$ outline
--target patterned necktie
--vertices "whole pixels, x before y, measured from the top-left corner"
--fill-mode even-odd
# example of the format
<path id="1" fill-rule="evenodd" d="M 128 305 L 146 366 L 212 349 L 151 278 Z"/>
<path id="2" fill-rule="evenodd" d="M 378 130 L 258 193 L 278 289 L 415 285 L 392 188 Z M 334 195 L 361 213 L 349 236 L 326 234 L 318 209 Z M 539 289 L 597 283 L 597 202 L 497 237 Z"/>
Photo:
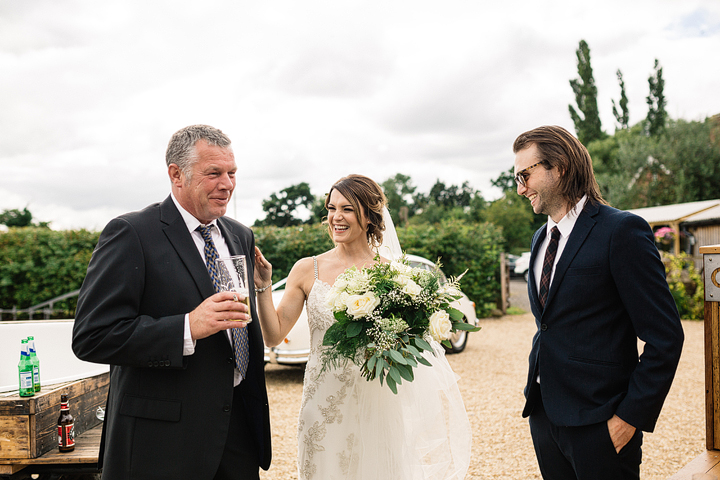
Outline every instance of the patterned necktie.
<path id="1" fill-rule="evenodd" d="M 556 226 L 551 229 L 551 234 L 545 255 L 543 265 L 539 291 L 539 297 L 541 305 L 544 308 L 547 298 L 549 290 L 553 266 L 557 250 L 560 233 Z"/>
<path id="2" fill-rule="evenodd" d="M 205 226 L 201 225 L 197 229 L 201 234 L 205 242 L 204 252 L 207 268 L 214 285 L 216 293 L 221 291 L 220 284 L 221 272 L 218 271 L 218 265 L 217 260 L 219 256 L 210 233 L 211 225 Z M 247 327 L 231 329 L 235 364 L 244 379 L 246 373 L 249 360 L 249 347 Z M 225 268 L 221 264 L 221 268 Z"/>

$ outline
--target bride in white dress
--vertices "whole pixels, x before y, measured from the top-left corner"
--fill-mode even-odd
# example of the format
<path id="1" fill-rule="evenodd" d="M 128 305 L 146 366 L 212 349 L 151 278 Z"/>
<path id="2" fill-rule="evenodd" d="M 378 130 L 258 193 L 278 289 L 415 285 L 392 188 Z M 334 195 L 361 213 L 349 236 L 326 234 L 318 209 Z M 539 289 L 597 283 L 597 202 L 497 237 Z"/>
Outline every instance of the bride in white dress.
<path id="1" fill-rule="evenodd" d="M 435 355 L 426 355 L 433 367 L 419 366 L 415 369 L 415 381 L 399 384 L 397 396 L 376 380 L 368 382 L 360 374 L 359 367 L 350 362 L 342 368 L 322 368 L 322 343 L 325 332 L 335 320 L 325 298 L 337 276 L 352 266 L 359 268 L 373 266 L 378 249 L 382 256 L 380 260 L 386 262 L 400 254 L 399 242 L 386 208 L 386 199 L 378 184 L 365 176 L 351 175 L 335 183 L 326 199 L 329 233 L 336 247 L 316 257 L 303 258 L 296 263 L 289 274 L 283 298 L 276 310 L 269 290 L 258 293 L 258 312 L 266 345 L 277 345 L 290 332 L 306 303 L 311 339 L 311 351 L 304 378 L 303 395 L 298 426 L 298 467 L 300 480 L 323 479 L 383 480 L 462 479 L 467 472 L 472 442 L 468 418 L 457 385 L 457 377 L 452 371 L 439 344 L 434 343 Z M 273 268 L 258 249 L 255 256 L 255 284 L 269 285 Z"/>

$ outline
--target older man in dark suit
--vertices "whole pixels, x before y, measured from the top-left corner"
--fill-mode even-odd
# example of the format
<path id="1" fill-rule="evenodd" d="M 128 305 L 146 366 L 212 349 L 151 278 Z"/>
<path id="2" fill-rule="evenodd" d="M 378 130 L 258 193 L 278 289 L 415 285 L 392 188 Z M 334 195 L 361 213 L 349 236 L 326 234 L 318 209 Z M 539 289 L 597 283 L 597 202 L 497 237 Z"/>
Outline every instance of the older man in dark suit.
<path id="1" fill-rule="evenodd" d="M 109 393 L 100 456 L 104 479 L 222 480 L 259 478 L 259 467 L 268 469 L 271 457 L 269 414 L 263 367 L 263 343 L 255 305 L 255 296 L 250 294 L 250 309 L 227 292 L 218 292 L 207 266 L 215 257 L 242 254 L 248 259 L 249 278 L 253 279 L 254 237 L 248 228 L 224 216 L 236 183 L 237 168 L 229 138 L 218 129 L 198 124 L 175 132 L 168 146 L 166 160 L 173 193 L 162 202 L 112 220 L 103 231 L 89 265 L 79 298 L 72 346 L 79 359 L 111 365 Z"/>
<path id="2" fill-rule="evenodd" d="M 640 217 L 609 207 L 601 196 L 588 152 L 576 138 L 560 127 L 540 127 L 520 135 L 514 144 L 517 193 L 529 199 L 535 212 L 548 215 L 548 223 L 533 236 L 528 288 L 531 305 L 538 329 L 530 352 L 524 416 L 529 416 L 531 433 L 543 478 L 557 480 L 603 480 L 638 479 L 641 460 L 642 431 L 653 430 L 674 377 L 684 338 L 679 316 L 665 278 L 665 272 L 649 225 Z M 644 342 L 642 355 L 638 356 L 638 338 Z"/>

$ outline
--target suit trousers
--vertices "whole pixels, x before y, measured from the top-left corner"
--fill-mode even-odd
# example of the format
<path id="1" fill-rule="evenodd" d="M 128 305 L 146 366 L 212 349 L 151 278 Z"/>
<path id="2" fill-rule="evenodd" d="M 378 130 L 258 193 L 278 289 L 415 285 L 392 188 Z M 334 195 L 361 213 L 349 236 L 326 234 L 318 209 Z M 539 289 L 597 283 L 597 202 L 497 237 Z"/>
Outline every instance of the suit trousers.
<path id="1" fill-rule="evenodd" d="M 618 454 L 610 437 L 606 422 L 591 425 L 575 427 L 563 427 L 555 425 L 548 419 L 539 394 L 529 420 L 531 433 L 536 454 L 543 479 L 548 480 L 638 480 L 641 458 L 642 432 L 638 429 L 630 441 Z"/>
<path id="2" fill-rule="evenodd" d="M 243 397 L 244 381 L 234 388 L 232 408 L 228 436 L 218 470 L 213 480 L 259 480 L 259 456 L 248 416 L 249 411 L 245 406 Z"/>

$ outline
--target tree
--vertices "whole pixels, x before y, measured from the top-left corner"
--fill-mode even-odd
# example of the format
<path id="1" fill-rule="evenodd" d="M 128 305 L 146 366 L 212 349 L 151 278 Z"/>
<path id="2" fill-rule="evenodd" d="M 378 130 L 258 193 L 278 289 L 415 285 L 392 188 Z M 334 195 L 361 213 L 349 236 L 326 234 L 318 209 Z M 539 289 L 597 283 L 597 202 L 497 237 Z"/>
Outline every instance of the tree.
<path id="1" fill-rule="evenodd" d="M 570 84 L 575 95 L 577 106 L 583 116 L 581 116 L 572 105 L 569 105 L 569 112 L 575 126 L 576 133 L 580 142 L 586 145 L 591 141 L 604 138 L 606 135 L 602 130 L 601 121 L 599 115 L 597 103 L 597 89 L 594 80 L 590 57 L 590 50 L 588 45 L 583 39 L 579 43 L 579 48 L 576 50 L 579 79 L 570 80 Z"/>
<path id="2" fill-rule="evenodd" d="M 412 219 L 414 223 L 440 223 L 443 219 L 452 218 L 468 221 L 477 222 L 482 221 L 485 202 L 480 192 L 473 189 L 466 180 L 461 186 L 453 185 L 448 186 L 438 179 L 428 194 L 418 193 L 413 197 L 415 209 L 415 214 Z"/>
<path id="3" fill-rule="evenodd" d="M 517 188 L 514 178 L 514 167 L 510 167 L 507 171 L 503 172 L 495 179 L 491 181 L 491 185 L 497 188 L 500 188 L 504 194 L 516 192 Z"/>
<path id="4" fill-rule="evenodd" d="M 648 106 L 648 111 L 646 119 L 646 126 L 648 135 L 653 136 L 659 135 L 664 131 L 668 117 L 666 110 L 665 111 L 666 101 L 664 95 L 664 80 L 662 76 L 662 68 L 659 63 L 658 59 L 655 59 L 654 66 L 654 71 L 648 79 L 649 87 L 649 94 L 646 98 Z"/>
<path id="5" fill-rule="evenodd" d="M 265 219 L 256 221 L 254 226 L 275 226 L 282 227 L 293 226 L 313 221 L 314 202 L 316 198 L 312 195 L 308 183 L 304 182 L 283 189 L 278 194 L 272 193 L 269 199 L 263 200 L 262 207 L 267 214 Z M 310 218 L 304 221 L 298 215 L 298 209 L 304 208 L 310 212 Z"/>
<path id="6" fill-rule="evenodd" d="M 714 128 L 720 125 L 720 119 L 710 118 L 703 121 L 668 121 L 663 133 L 657 136 L 648 136 L 646 132 L 646 122 L 641 122 L 627 130 L 615 132 L 614 138 L 616 145 L 614 156 L 616 168 L 602 171 L 598 176 L 598 182 L 607 201 L 618 208 L 627 209 L 714 199 L 720 198 L 720 140 L 713 137 Z"/>
<path id="7" fill-rule="evenodd" d="M 415 206 L 413 200 L 413 196 L 417 187 L 413 186 L 410 176 L 397 173 L 395 176 L 388 179 L 381 184 L 381 186 L 388 200 L 388 206 L 393 222 L 397 225 L 404 225 L 415 212 Z"/>
<path id="8" fill-rule="evenodd" d="M 621 94 L 619 102 L 620 111 L 619 112 L 614 100 L 612 100 L 613 108 L 613 113 L 618 123 L 616 130 L 623 130 L 628 128 L 629 120 L 628 99 L 626 95 L 624 82 L 622 72 L 618 69 L 616 73 L 621 90 Z"/>
<path id="9" fill-rule="evenodd" d="M 8 227 L 32 227 L 49 228 L 50 222 L 42 222 L 36 223 L 32 221 L 33 217 L 30 211 L 25 207 L 22 211 L 17 209 L 5 209 L 0 215 L 0 224 L 4 224 Z"/>
<path id="10" fill-rule="evenodd" d="M 488 222 L 502 228 L 503 237 L 505 241 L 504 250 L 510 252 L 519 253 L 530 250 L 530 246 L 533 234 L 536 228 L 534 221 L 535 216 L 530 208 L 528 208 L 529 203 L 523 198 L 514 193 L 508 193 L 499 199 L 494 201 L 486 210 L 486 218 Z M 548 217 L 538 216 L 546 219 Z"/>

